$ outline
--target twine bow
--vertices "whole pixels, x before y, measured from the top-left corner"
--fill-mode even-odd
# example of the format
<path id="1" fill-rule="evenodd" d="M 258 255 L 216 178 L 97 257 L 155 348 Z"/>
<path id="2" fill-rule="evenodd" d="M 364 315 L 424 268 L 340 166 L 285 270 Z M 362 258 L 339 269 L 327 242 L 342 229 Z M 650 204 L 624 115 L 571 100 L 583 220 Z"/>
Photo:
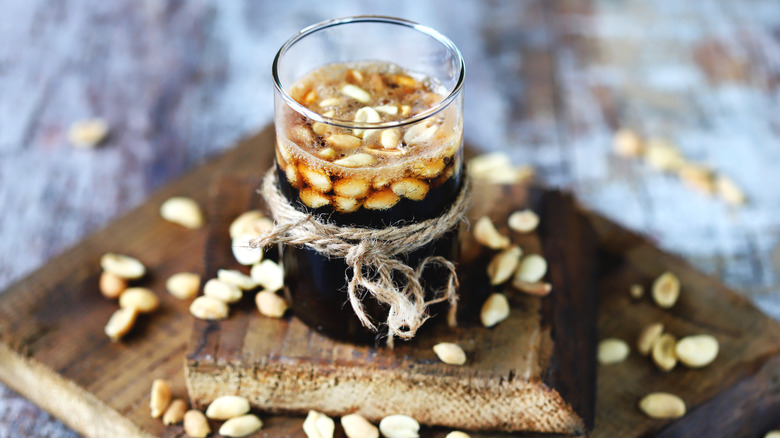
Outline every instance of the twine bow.
<path id="1" fill-rule="evenodd" d="M 375 229 L 362 227 L 342 226 L 326 223 L 313 215 L 301 212 L 285 199 L 278 188 L 276 172 L 272 168 L 264 179 L 261 191 L 274 217 L 275 225 L 273 229 L 250 242 L 251 247 L 256 248 L 278 243 L 297 246 L 305 245 L 326 256 L 343 258 L 352 271 L 347 287 L 348 299 L 356 315 L 364 326 L 376 332 L 376 326 L 367 315 L 361 300 L 363 290 L 378 301 L 387 305 L 389 310 L 386 322 L 391 336 L 388 341 L 392 343 L 392 335 L 405 339 L 413 338 L 417 331 L 429 317 L 427 310 L 429 306 L 445 301 L 449 302 L 448 324 L 456 326 L 455 314 L 457 307 L 457 275 L 454 263 L 441 256 L 429 256 L 414 269 L 399 258 L 409 254 L 439 238 L 465 219 L 470 183 L 467 179 L 459 195 L 448 211 L 438 217 L 421 222 Z M 446 288 L 435 293 L 432 299 L 425 301 L 425 289 L 421 283 L 422 273 L 428 266 L 441 266 L 449 272 Z"/>

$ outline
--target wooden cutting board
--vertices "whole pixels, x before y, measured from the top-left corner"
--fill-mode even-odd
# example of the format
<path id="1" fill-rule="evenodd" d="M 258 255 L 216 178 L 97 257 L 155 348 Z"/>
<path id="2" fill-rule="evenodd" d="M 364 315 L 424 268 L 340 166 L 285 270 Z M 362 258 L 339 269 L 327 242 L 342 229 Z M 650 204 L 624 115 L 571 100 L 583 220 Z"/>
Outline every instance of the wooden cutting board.
<path id="1" fill-rule="evenodd" d="M 408 414 L 424 424 L 469 430 L 582 433 L 592 428 L 594 422 L 597 277 L 597 249 L 595 232 L 569 197 L 558 192 L 546 192 L 524 185 L 496 185 L 474 182 L 468 216 L 471 223 L 486 215 L 527 254 L 542 254 L 549 260 L 549 279 L 555 292 L 543 298 L 517 292 L 509 283 L 490 287 L 486 266 L 497 252 L 479 245 L 466 227 L 461 228 L 458 272 L 460 277 L 458 327 L 453 329 L 442 322 L 426 322 L 425 331 L 409 342 L 397 341 L 394 350 L 334 341 L 305 326 L 293 313 L 282 319 L 261 317 L 253 304 L 254 291 L 246 292 L 243 300 L 232 306 L 228 321 L 196 321 L 187 358 L 187 385 L 192 402 L 203 409 L 219 395 L 238 394 L 263 412 L 304 415 L 312 409 L 337 418 L 357 411 L 375 424 L 389 414 Z M 230 223 L 244 211 L 265 208 L 256 192 L 259 180 L 249 177 L 227 177 L 217 180 L 212 194 L 210 231 L 206 249 L 206 278 L 216 278 L 218 269 L 250 270 L 234 261 L 229 233 Z M 481 326 L 479 315 L 481 306 L 492 292 L 504 293 L 512 310 L 508 318 L 490 329 Z M 520 234 L 509 231 L 506 220 L 514 210 L 531 207 L 542 216 L 538 232 Z M 439 342 L 453 342 L 463 347 L 468 359 L 462 366 L 445 365 L 437 359 L 431 347 Z M 279 256 L 272 245 L 265 256 Z"/>
<path id="2" fill-rule="evenodd" d="M 193 323 L 185 304 L 164 293 L 164 281 L 170 274 L 181 271 L 203 272 L 202 253 L 207 230 L 191 231 L 159 220 L 159 204 L 172 195 L 189 195 L 205 205 L 212 179 L 222 173 L 262 174 L 271 162 L 273 137 L 270 128 L 157 193 L 142 206 L 82 242 L 0 295 L 0 379 L 88 437 L 120 436 L 125 437 L 182 436 L 181 427 L 166 427 L 148 416 L 148 390 L 154 377 L 166 377 L 174 382 L 174 395 L 185 396 L 183 371 L 186 350 Z M 648 360 L 633 353 L 625 363 L 598 367 L 596 418 L 593 437 L 661 436 L 668 437 L 701 436 L 755 437 L 780 424 L 780 326 L 714 278 L 702 275 L 677 258 L 660 251 L 649 242 L 597 216 L 588 215 L 600 239 L 599 337 L 620 337 L 632 343 L 644 323 L 660 320 L 677 336 L 709 332 L 718 338 L 722 347 L 716 362 L 703 370 L 676 369 L 669 373 L 659 372 Z M 100 255 L 110 251 L 138 256 L 151 270 L 144 284 L 160 292 L 162 311 L 141 319 L 131 335 L 123 343 L 109 343 L 102 328 L 117 305 L 103 298 L 97 290 Z M 627 286 L 638 281 L 648 288 L 653 278 L 666 269 L 675 271 L 682 279 L 683 293 L 677 305 L 669 311 L 660 310 L 647 299 L 635 302 L 628 297 Z M 658 390 L 671 391 L 685 398 L 690 412 L 680 421 L 647 420 L 636 408 L 637 400 L 645 393 Z M 303 419 L 263 415 L 266 426 L 258 436 L 304 436 L 300 428 Z M 447 431 L 435 429 L 429 436 L 444 436 Z"/>

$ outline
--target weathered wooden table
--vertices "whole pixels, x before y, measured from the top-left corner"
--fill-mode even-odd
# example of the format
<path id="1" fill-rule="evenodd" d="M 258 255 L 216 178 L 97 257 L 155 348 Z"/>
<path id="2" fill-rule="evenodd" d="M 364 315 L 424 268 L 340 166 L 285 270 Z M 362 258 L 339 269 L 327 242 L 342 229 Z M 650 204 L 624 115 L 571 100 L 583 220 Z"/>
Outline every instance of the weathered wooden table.
<path id="1" fill-rule="evenodd" d="M 168 181 L 272 122 L 271 62 L 277 48 L 299 28 L 329 17 L 371 13 L 401 16 L 430 25 L 454 39 L 467 60 L 466 139 L 475 149 L 508 151 L 516 162 L 533 163 L 546 185 L 571 188 L 585 205 L 656 239 L 661 247 L 679 254 L 747 294 L 765 311 L 780 319 L 780 89 L 780 3 L 773 1 L 562 1 L 431 2 L 400 1 L 371 7 L 367 2 L 278 2 L 76 1 L 9 0 L 3 3 L 0 25 L 0 204 L 0 291 L 146 197 Z M 611 134 L 620 126 L 634 127 L 645 135 L 670 138 L 691 158 L 731 175 L 746 190 L 751 202 L 736 209 L 690 190 L 677 179 L 610 154 Z M 77 436 L 4 386 L 0 390 L 0 437 Z M 95 151 L 73 150 L 64 139 L 70 122 L 93 116 L 104 117 L 112 126 L 111 139 Z"/>

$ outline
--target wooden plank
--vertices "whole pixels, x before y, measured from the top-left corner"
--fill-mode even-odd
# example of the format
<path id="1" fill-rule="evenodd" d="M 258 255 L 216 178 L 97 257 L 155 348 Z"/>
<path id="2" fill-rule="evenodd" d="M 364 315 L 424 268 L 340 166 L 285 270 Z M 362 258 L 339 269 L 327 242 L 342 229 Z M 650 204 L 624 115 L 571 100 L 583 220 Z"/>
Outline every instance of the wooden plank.
<path id="1" fill-rule="evenodd" d="M 337 417 L 357 411 L 375 423 L 394 412 L 413 416 L 422 423 L 458 429 L 584 433 L 586 424 L 592 426 L 595 405 L 596 237 L 576 210 L 571 199 L 556 193 L 538 194 L 543 215 L 551 217 L 549 232 L 540 235 L 511 233 L 505 224 L 510 212 L 527 205 L 527 187 L 476 184 L 470 215 L 471 222 L 486 214 L 526 252 L 551 255 L 551 281 L 556 293 L 543 299 L 518 293 L 508 286 L 490 288 L 485 267 L 494 253 L 475 243 L 470 232 L 462 233 L 460 326 L 453 331 L 440 322 L 411 342 L 399 343 L 394 350 L 352 345 L 323 337 L 293 317 L 283 320 L 264 318 L 254 311 L 251 297 L 247 297 L 227 322 L 196 322 L 187 363 L 187 385 L 194 404 L 202 407 L 221 394 L 239 394 L 247 397 L 254 406 L 266 412 L 304 414 L 312 409 Z M 206 256 L 208 272 L 214 275 L 219 268 L 244 269 L 231 259 L 228 229 L 231 220 L 254 205 L 248 198 L 257 182 L 221 179 L 214 204 L 224 222 L 213 222 Z M 502 290 L 509 298 L 512 309 L 510 319 L 489 330 L 479 324 L 479 309 L 489 293 Z M 467 351 L 468 363 L 460 368 L 438 362 L 431 347 L 440 342 L 457 342 Z"/>

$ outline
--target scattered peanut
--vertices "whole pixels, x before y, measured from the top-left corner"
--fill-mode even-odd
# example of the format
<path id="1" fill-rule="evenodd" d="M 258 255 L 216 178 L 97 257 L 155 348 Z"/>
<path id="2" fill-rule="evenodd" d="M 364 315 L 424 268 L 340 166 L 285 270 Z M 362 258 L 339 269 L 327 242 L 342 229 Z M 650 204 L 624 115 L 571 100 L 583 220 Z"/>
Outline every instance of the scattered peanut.
<path id="1" fill-rule="evenodd" d="M 268 317 L 277 318 L 283 317 L 288 308 L 286 301 L 275 293 L 268 291 L 261 291 L 256 294 L 255 298 L 255 302 L 259 312 L 263 315 Z"/>
<path id="2" fill-rule="evenodd" d="M 736 183 L 730 178 L 724 175 L 718 175 L 715 179 L 715 184 L 716 190 L 719 196 L 730 205 L 734 205 L 736 206 L 746 204 L 746 197 L 744 193 Z"/>
<path id="3" fill-rule="evenodd" d="M 638 134 L 634 131 L 629 129 L 623 128 L 616 132 L 613 139 L 613 149 L 616 154 L 625 157 L 636 157 L 642 155 L 642 141 Z"/>
<path id="4" fill-rule="evenodd" d="M 266 260 L 261 263 L 254 265 L 250 272 L 250 276 L 255 283 L 263 287 L 266 291 L 274 292 L 280 289 L 284 286 L 284 272 L 278 264 L 271 260 Z"/>
<path id="5" fill-rule="evenodd" d="M 477 242 L 492 249 L 504 249 L 508 247 L 511 242 L 509 238 L 498 232 L 493 223 L 487 216 L 482 216 L 476 223 L 474 227 L 474 236 Z"/>
<path id="6" fill-rule="evenodd" d="M 251 434 L 261 429 L 263 425 L 262 421 L 255 415 L 251 414 L 247 414 L 228 419 L 218 430 L 219 434 L 226 437 L 243 437 Z"/>
<path id="7" fill-rule="evenodd" d="M 218 320 L 227 318 L 229 313 L 229 307 L 223 302 L 214 298 L 205 296 L 202 296 L 195 299 L 191 304 L 189 309 L 191 314 L 197 318 L 204 320 Z"/>
<path id="8" fill-rule="evenodd" d="M 685 163 L 677 170 L 679 178 L 692 188 L 701 192 L 706 195 L 712 195 L 715 191 L 715 184 L 713 178 L 712 171 L 705 167 L 697 164 Z"/>
<path id="9" fill-rule="evenodd" d="M 683 400 L 679 397 L 673 394 L 662 392 L 656 392 L 647 395 L 639 401 L 639 407 L 648 417 L 656 419 L 673 419 L 680 418 L 686 414 L 686 406 Z"/>
<path id="10" fill-rule="evenodd" d="M 675 171 L 684 165 L 685 161 L 679 149 L 668 141 L 659 139 L 652 139 L 648 141 L 647 146 L 644 152 L 644 158 L 647 163 L 658 170 L 665 171 Z"/>
<path id="11" fill-rule="evenodd" d="M 73 146 L 79 148 L 92 148 L 103 142 L 107 137 L 109 133 L 109 126 L 103 119 L 93 118 L 73 123 L 70 127 L 67 134 L 68 142 Z"/>
<path id="12" fill-rule="evenodd" d="M 550 283 L 542 282 L 527 282 L 514 278 L 512 284 L 513 287 L 518 290 L 526 293 L 530 295 L 542 297 L 547 295 L 552 291 L 552 286 Z"/>
<path id="13" fill-rule="evenodd" d="M 341 424 L 346 434 L 347 438 L 379 438 L 379 431 L 377 427 L 372 424 L 361 415 L 356 413 L 352 414 L 346 415 L 341 418 Z"/>
<path id="14" fill-rule="evenodd" d="M 445 342 L 443 343 L 439 343 L 433 346 L 433 349 L 435 353 L 442 362 L 453 365 L 461 365 L 465 364 L 467 358 L 463 349 L 458 345 L 454 343 Z"/>
<path id="15" fill-rule="evenodd" d="M 249 290 L 258 286 L 251 277 L 236 270 L 219 269 L 216 277 L 222 282 L 233 285 L 242 290 Z"/>
<path id="16" fill-rule="evenodd" d="M 547 271 L 547 261 L 541 256 L 537 254 L 528 254 L 521 261 L 518 269 L 515 275 L 515 281 L 519 282 L 532 283 L 538 282 L 543 278 Z"/>
<path id="17" fill-rule="evenodd" d="M 498 293 L 493 293 L 485 302 L 482 307 L 480 316 L 482 324 L 486 327 L 491 327 L 508 318 L 510 311 L 509 303 L 505 295 Z"/>
<path id="18" fill-rule="evenodd" d="M 242 291 L 234 285 L 223 282 L 218 279 L 209 279 L 204 286 L 204 294 L 205 296 L 214 298 L 229 304 L 237 302 L 243 297 Z"/>
<path id="19" fill-rule="evenodd" d="M 379 425 L 379 429 L 383 437 L 388 438 L 418 438 L 420 425 L 415 419 L 405 415 L 391 415 L 382 419 Z"/>
<path id="20" fill-rule="evenodd" d="M 116 275 L 109 272 L 102 272 L 99 282 L 99 289 L 103 296 L 110 299 L 117 299 L 123 291 L 127 288 L 127 281 L 124 279 Z"/>
<path id="21" fill-rule="evenodd" d="M 719 344 L 716 338 L 710 335 L 702 334 L 703 335 L 688 336 L 681 339 L 676 343 L 675 352 L 678 359 L 685 365 L 691 368 L 699 368 L 708 365 L 714 361 L 719 351 Z"/>
<path id="22" fill-rule="evenodd" d="M 154 379 L 151 389 L 150 402 L 151 418 L 158 418 L 165 412 L 171 401 L 171 391 L 169 383 L 165 380 L 161 379 Z"/>
<path id="23" fill-rule="evenodd" d="M 225 420 L 239 416 L 248 413 L 250 409 L 249 401 L 244 397 L 233 395 L 226 395 L 218 397 L 210 403 L 205 413 L 207 418 L 217 420 Z"/>
<path id="24" fill-rule="evenodd" d="M 539 223 L 539 216 L 533 211 L 526 209 L 527 210 L 518 211 L 511 214 L 508 219 L 508 224 L 511 230 L 521 233 L 529 233 L 535 230 Z"/>
<path id="25" fill-rule="evenodd" d="M 642 285 L 638 284 L 632 284 L 629 288 L 629 293 L 632 298 L 637 300 L 642 298 L 644 294 L 644 288 Z"/>
<path id="26" fill-rule="evenodd" d="M 135 308 L 120 308 L 113 313 L 104 329 L 105 334 L 114 342 L 118 341 L 128 333 L 132 328 L 137 318 L 138 312 Z"/>
<path id="27" fill-rule="evenodd" d="M 119 277 L 129 280 L 139 279 L 145 275 L 146 269 L 142 263 L 136 259 L 128 256 L 111 253 L 106 253 L 101 258 L 101 266 L 104 271 L 111 273 Z"/>
<path id="28" fill-rule="evenodd" d="M 495 255 L 487 267 L 487 271 L 491 285 L 498 285 L 507 281 L 515 271 L 519 265 L 522 252 L 519 246 L 514 245 Z"/>
<path id="29" fill-rule="evenodd" d="M 119 306 L 123 308 L 135 308 L 140 313 L 153 313 L 160 305 L 159 299 L 154 292 L 147 288 L 139 287 L 133 287 L 125 290 L 119 297 Z"/>
<path id="30" fill-rule="evenodd" d="M 771 431 L 764 435 L 764 438 L 780 438 L 780 430 L 773 430 L 775 431 Z"/>
<path id="31" fill-rule="evenodd" d="M 654 346 L 663 333 L 664 325 L 661 323 L 652 323 L 644 328 L 640 333 L 637 340 L 637 350 L 641 355 L 646 356 L 650 354 Z"/>
<path id="32" fill-rule="evenodd" d="M 197 410 L 190 410 L 185 413 L 183 421 L 183 425 L 185 432 L 189 437 L 196 438 L 203 438 L 207 437 L 211 430 L 207 419 L 203 413 Z"/>
<path id="33" fill-rule="evenodd" d="M 245 234 L 258 235 L 273 228 L 273 221 L 265 216 L 260 210 L 250 210 L 239 215 L 230 225 L 229 232 L 231 239 L 235 239 Z"/>
<path id="34" fill-rule="evenodd" d="M 178 224 L 191 229 L 198 229 L 202 227 L 204 223 L 203 214 L 199 205 L 193 199 L 185 197 L 171 197 L 164 202 L 160 208 L 160 214 L 162 218 L 170 222 Z"/>
<path id="35" fill-rule="evenodd" d="M 258 236 L 251 234 L 244 234 L 232 240 L 232 244 L 231 246 L 234 257 L 240 264 L 248 266 L 258 263 L 263 259 L 263 248 L 251 248 L 251 242 Z"/>
<path id="36" fill-rule="evenodd" d="M 201 279 L 200 275 L 194 273 L 182 272 L 171 275 L 166 282 L 166 288 L 169 293 L 175 297 L 182 300 L 188 300 L 196 297 L 200 287 Z"/>
<path id="37" fill-rule="evenodd" d="M 308 438 L 333 438 L 335 430 L 335 423 L 330 417 L 314 410 L 310 410 L 303 424 L 303 429 Z"/>
<path id="38" fill-rule="evenodd" d="M 184 400 L 180 399 L 174 399 L 171 403 L 163 415 L 163 424 L 167 425 L 171 425 L 176 424 L 182 422 L 185 414 L 187 410 L 187 404 Z"/>
<path id="39" fill-rule="evenodd" d="M 680 282 L 676 275 L 670 272 L 665 272 L 655 280 L 652 286 L 652 297 L 658 306 L 664 308 L 671 308 L 676 302 L 680 293 Z"/>
<path id="40" fill-rule="evenodd" d="M 448 433 L 445 438 L 471 438 L 469 437 L 471 436 L 464 432 L 460 431 L 453 431 L 449 433 Z"/>
<path id="41" fill-rule="evenodd" d="M 657 367 L 663 371 L 670 371 L 677 365 L 677 357 L 675 352 L 676 338 L 672 335 L 667 333 L 660 336 L 653 346 L 652 351 L 652 358 Z"/>
<path id="42" fill-rule="evenodd" d="M 627 358 L 630 352 L 628 344 L 624 340 L 613 338 L 608 338 L 601 341 L 598 345 L 597 357 L 599 362 L 604 365 L 622 362 Z"/>

